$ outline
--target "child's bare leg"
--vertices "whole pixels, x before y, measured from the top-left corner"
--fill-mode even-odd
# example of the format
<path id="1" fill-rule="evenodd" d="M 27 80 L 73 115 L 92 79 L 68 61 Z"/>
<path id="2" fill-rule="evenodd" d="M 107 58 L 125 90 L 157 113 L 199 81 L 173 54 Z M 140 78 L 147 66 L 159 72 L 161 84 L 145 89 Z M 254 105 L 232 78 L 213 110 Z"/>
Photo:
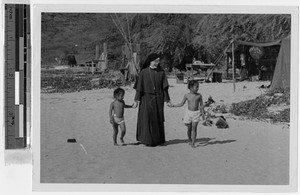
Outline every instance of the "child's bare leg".
<path id="1" fill-rule="evenodd" d="M 187 134 L 189 142 L 190 145 L 192 141 L 191 135 L 192 127 L 192 123 L 188 123 L 190 124 L 186 124 L 187 128 Z"/>
<path id="2" fill-rule="evenodd" d="M 191 145 L 194 149 L 195 145 L 195 141 L 197 136 L 197 128 L 198 122 L 193 122 L 192 125 L 192 129 L 191 134 L 192 140 Z"/>
<path id="3" fill-rule="evenodd" d="M 118 145 L 117 142 L 118 127 L 118 125 L 119 124 L 115 123 L 111 126 L 113 126 L 113 131 L 114 129 L 113 136 L 113 142 L 116 147 Z"/>
<path id="4" fill-rule="evenodd" d="M 124 145 L 125 144 L 123 139 L 126 133 L 126 127 L 125 122 L 124 122 L 120 124 L 121 134 L 120 138 L 120 142 Z"/>

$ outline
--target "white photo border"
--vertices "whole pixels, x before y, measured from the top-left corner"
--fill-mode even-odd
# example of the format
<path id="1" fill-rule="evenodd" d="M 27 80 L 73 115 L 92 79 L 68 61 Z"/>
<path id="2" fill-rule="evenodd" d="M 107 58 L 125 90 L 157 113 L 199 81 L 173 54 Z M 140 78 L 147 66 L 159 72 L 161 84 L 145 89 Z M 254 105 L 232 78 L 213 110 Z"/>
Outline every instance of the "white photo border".
<path id="1" fill-rule="evenodd" d="M 298 103 L 298 88 L 299 80 L 298 75 L 299 55 L 299 10 L 297 6 L 275 6 L 235 5 L 210 6 L 210 5 L 131 5 L 102 4 L 92 0 L 92 4 L 88 1 L 80 2 L 76 1 L 71 3 L 64 1 L 41 1 L 37 0 L 31 2 L 31 15 L 32 21 L 31 25 L 32 33 L 32 119 L 32 130 L 33 170 L 33 191 L 113 191 L 117 192 L 122 191 L 141 191 L 150 192 L 154 191 L 191 192 L 282 192 L 293 192 L 297 191 L 298 179 L 298 144 L 297 140 L 298 136 L 298 117 L 297 113 Z M 127 13 L 201 13 L 212 14 L 216 13 L 229 14 L 291 14 L 291 71 L 291 90 L 290 145 L 290 172 L 289 170 L 290 181 L 289 185 L 194 185 L 169 185 L 137 184 L 50 184 L 40 183 L 40 142 L 41 120 L 40 110 L 41 106 L 41 93 L 40 95 L 41 80 L 41 14 L 45 12 L 57 12 L 100 13 Z"/>

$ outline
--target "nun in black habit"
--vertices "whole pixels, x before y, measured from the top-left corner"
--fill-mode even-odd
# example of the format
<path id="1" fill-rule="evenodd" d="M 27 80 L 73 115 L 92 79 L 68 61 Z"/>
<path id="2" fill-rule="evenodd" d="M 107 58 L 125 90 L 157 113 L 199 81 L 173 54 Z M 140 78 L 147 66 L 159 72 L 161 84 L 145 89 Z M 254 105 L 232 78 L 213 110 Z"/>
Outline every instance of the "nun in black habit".
<path id="1" fill-rule="evenodd" d="M 164 70 L 159 66 L 160 60 L 159 56 L 154 55 L 150 55 L 144 64 L 136 82 L 133 88 L 137 90 L 136 91 L 134 107 L 135 107 L 139 104 L 137 124 L 136 138 L 139 142 L 148 146 L 154 146 L 161 145 L 165 143 L 164 114 L 164 103 L 165 101 L 170 108 L 171 106 L 170 99 L 168 91 L 169 86 Z"/>

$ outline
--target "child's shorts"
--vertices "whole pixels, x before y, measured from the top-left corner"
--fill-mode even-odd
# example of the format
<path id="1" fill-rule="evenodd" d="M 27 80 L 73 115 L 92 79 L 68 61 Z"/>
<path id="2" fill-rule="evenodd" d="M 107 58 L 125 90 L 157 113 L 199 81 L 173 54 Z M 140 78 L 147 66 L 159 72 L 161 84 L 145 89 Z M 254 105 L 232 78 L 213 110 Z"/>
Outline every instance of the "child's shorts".
<path id="1" fill-rule="evenodd" d="M 200 110 L 195 111 L 191 111 L 187 109 L 186 108 L 186 112 L 185 115 L 183 119 L 183 121 L 185 124 L 189 124 L 193 122 L 199 122 L 200 120 L 201 113 Z"/>
<path id="2" fill-rule="evenodd" d="M 124 117 L 120 118 L 115 115 L 114 116 L 114 122 L 119 125 L 125 122 Z"/>

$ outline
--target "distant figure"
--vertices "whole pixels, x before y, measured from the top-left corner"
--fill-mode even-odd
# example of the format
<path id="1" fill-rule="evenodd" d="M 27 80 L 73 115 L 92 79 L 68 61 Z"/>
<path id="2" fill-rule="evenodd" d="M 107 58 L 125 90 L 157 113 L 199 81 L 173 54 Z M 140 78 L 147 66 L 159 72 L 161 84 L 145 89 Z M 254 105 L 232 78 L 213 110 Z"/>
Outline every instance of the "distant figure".
<path id="1" fill-rule="evenodd" d="M 124 108 L 132 108 L 132 105 L 126 105 L 123 99 L 125 94 L 125 93 L 124 89 L 120 88 L 116 88 L 118 89 L 114 90 L 114 100 L 110 105 L 109 111 L 110 123 L 112 124 L 114 132 L 113 133 L 113 142 L 115 146 L 118 146 L 117 142 L 118 126 L 120 126 L 121 132 L 120 141 L 122 145 L 125 145 L 124 141 L 124 137 L 126 132 L 126 129 L 124 117 Z"/>
<path id="2" fill-rule="evenodd" d="M 170 98 L 168 92 L 169 85 L 164 71 L 159 65 L 160 59 L 153 55 L 154 56 L 149 56 L 140 73 L 134 87 L 136 91 L 134 107 L 135 107 L 139 104 L 136 139 L 141 143 L 147 146 L 156 146 L 165 143 L 164 116 L 164 102 L 167 102 L 167 106 L 171 106 L 170 102 Z"/>
<path id="3" fill-rule="evenodd" d="M 199 87 L 199 83 L 195 80 L 191 80 L 188 84 L 188 88 L 190 92 L 184 95 L 182 102 L 178 104 L 172 105 L 172 107 L 181 107 L 185 104 L 186 100 L 188 103 L 188 107 L 185 114 L 183 121 L 187 127 L 187 134 L 189 142 L 190 146 L 194 148 L 195 148 L 195 142 L 197 134 L 197 126 L 200 119 L 202 113 L 202 119 L 205 120 L 204 106 L 203 103 L 202 96 L 199 92 L 198 94 Z"/>
<path id="4" fill-rule="evenodd" d="M 240 56 L 241 66 L 240 77 L 241 75 L 241 81 L 246 80 L 248 77 L 248 72 L 246 66 L 246 59 L 245 54 L 241 54 Z"/>
<path id="5" fill-rule="evenodd" d="M 68 55 L 67 57 L 68 65 L 72 66 L 70 67 L 77 66 L 77 62 L 75 56 L 73 55 Z"/>

